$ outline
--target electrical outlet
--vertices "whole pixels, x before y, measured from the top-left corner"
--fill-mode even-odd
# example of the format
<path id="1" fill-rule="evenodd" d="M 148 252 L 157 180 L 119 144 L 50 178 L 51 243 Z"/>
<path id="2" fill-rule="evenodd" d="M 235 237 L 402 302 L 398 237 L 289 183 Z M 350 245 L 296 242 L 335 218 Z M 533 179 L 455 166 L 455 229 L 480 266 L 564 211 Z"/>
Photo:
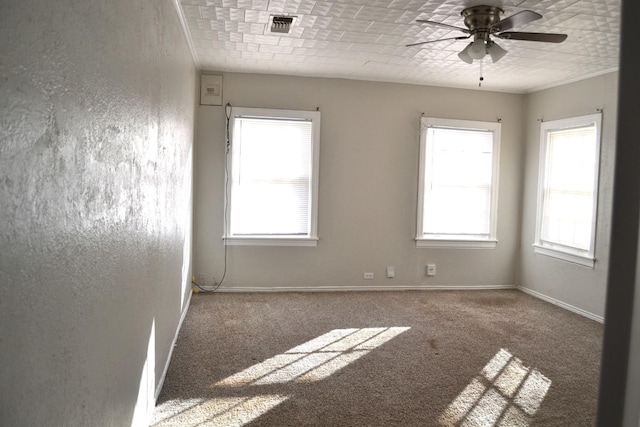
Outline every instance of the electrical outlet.
<path id="1" fill-rule="evenodd" d="M 374 279 L 374 273 L 372 272 L 365 272 L 364 275 L 364 279 L 366 280 L 370 280 Z"/>
<path id="2" fill-rule="evenodd" d="M 436 265 L 434 264 L 428 264 L 426 268 L 426 275 L 429 276 L 435 276 L 436 274 Z"/>
<path id="3" fill-rule="evenodd" d="M 386 271 L 386 277 L 389 278 L 394 278 L 395 276 L 395 270 L 394 266 L 387 266 Z"/>

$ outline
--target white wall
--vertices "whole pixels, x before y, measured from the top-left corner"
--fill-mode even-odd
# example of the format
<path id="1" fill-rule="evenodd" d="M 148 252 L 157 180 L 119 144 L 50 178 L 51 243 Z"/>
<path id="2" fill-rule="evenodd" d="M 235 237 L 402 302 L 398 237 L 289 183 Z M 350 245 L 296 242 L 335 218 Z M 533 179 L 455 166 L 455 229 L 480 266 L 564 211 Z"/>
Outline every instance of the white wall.
<path id="1" fill-rule="evenodd" d="M 431 286 L 498 286 L 515 284 L 520 224 L 520 201 L 523 137 L 523 95 L 346 80 L 238 74 L 223 74 L 223 98 L 234 106 L 313 110 L 319 107 L 322 114 L 320 168 L 319 218 L 318 229 L 320 240 L 316 248 L 284 247 L 228 247 L 228 271 L 223 287 L 238 289 L 338 289 Z M 424 113 L 436 117 L 491 121 L 502 119 L 502 135 L 499 194 L 498 245 L 497 249 L 416 249 L 415 241 L 420 115 Z M 224 249 L 221 239 L 223 228 L 224 150 L 224 107 L 199 106 L 197 114 L 198 127 L 196 141 L 194 273 L 205 276 L 209 285 L 215 276 L 219 281 L 223 271 Z M 424 270 L 426 263 L 437 263 L 437 277 L 426 278 Z M 385 279 L 385 266 L 395 265 L 395 279 Z M 375 273 L 375 280 L 363 280 L 364 271 Z"/>
<path id="2" fill-rule="evenodd" d="M 189 293 L 190 262 L 192 158 L 196 73 L 172 0 L 136 0 L 88 1 L 3 0 L 0 13 L 0 426 L 121 426 L 145 423 Z"/>
<path id="3" fill-rule="evenodd" d="M 609 262 L 609 241 L 611 229 L 611 214 L 617 103 L 618 73 L 611 73 L 586 80 L 526 95 L 525 108 L 526 143 L 524 176 L 521 257 L 519 279 L 520 286 L 601 318 L 604 314 L 607 275 Z M 540 118 L 547 121 L 596 113 L 596 109 L 603 109 L 596 239 L 596 263 L 593 269 L 534 253 L 532 245 L 534 241 L 536 215 L 540 138 Z"/>

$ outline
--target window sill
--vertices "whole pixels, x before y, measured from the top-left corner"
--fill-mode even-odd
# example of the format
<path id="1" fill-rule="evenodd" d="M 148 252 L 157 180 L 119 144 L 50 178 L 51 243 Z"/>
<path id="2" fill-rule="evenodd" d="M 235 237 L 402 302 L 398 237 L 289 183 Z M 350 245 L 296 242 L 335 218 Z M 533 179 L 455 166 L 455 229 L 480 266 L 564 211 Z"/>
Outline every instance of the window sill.
<path id="1" fill-rule="evenodd" d="M 416 248 L 447 248 L 470 249 L 494 249 L 497 245 L 497 240 L 495 239 L 474 240 L 470 239 L 465 240 L 463 239 L 432 239 L 416 238 Z"/>
<path id="2" fill-rule="evenodd" d="M 299 246 L 316 247 L 319 239 L 316 237 L 275 237 L 271 236 L 267 237 L 258 237 L 254 236 L 240 237 L 222 237 L 226 245 L 231 246 Z"/>
<path id="3" fill-rule="evenodd" d="M 589 256 L 565 251 L 536 244 L 534 244 L 534 252 L 543 255 L 573 263 L 591 268 L 594 268 L 595 264 L 595 259 Z"/>

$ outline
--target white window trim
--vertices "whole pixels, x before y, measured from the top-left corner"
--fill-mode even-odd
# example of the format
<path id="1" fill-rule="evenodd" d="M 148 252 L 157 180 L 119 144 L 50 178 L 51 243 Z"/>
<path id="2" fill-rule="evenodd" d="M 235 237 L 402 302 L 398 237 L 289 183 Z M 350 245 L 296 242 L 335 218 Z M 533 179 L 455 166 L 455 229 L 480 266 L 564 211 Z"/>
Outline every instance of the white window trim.
<path id="1" fill-rule="evenodd" d="M 316 246 L 319 239 L 317 235 L 318 201 L 319 175 L 319 161 L 321 112 L 314 111 L 273 109 L 238 107 L 233 107 L 231 111 L 230 126 L 230 139 L 232 147 L 227 154 L 227 172 L 232 174 L 233 144 L 233 131 L 235 118 L 239 116 L 249 117 L 295 119 L 306 119 L 312 121 L 312 158 L 311 173 L 310 230 L 308 236 L 296 236 L 288 235 L 280 236 L 262 235 L 230 236 L 230 229 L 229 212 L 225 212 L 225 219 L 223 239 L 226 245 L 235 246 Z M 224 202 L 226 209 L 231 209 L 230 202 L 232 179 L 227 179 Z"/>
<path id="2" fill-rule="evenodd" d="M 571 248 L 564 248 L 560 249 L 560 246 L 557 247 L 543 246 L 534 243 L 534 252 L 543 255 L 584 266 L 594 268 L 595 264 L 595 258 L 590 256 L 586 256 L 576 251 L 571 251 Z"/>
<path id="3" fill-rule="evenodd" d="M 540 150 L 538 180 L 537 209 L 534 252 L 543 255 L 591 268 L 595 266 L 595 255 L 597 212 L 601 136 L 601 127 L 602 113 L 542 122 L 540 129 Z M 593 214 L 591 229 L 591 245 L 588 251 L 544 241 L 541 237 L 542 227 L 542 202 L 544 195 L 544 181 L 546 165 L 547 132 L 557 130 L 587 126 L 595 123 L 597 135 L 594 171 Z"/>
<path id="4" fill-rule="evenodd" d="M 227 245 L 232 246 L 317 246 L 317 241 L 320 240 L 316 237 L 302 237 L 298 238 L 288 237 L 276 237 L 272 236 L 258 237 L 249 236 L 247 237 L 225 237 L 224 239 Z"/>
<path id="5" fill-rule="evenodd" d="M 501 124 L 497 122 L 489 122 L 425 117 L 421 117 L 419 168 L 418 202 L 417 211 L 416 248 L 450 248 L 473 249 L 494 249 L 497 245 L 497 221 L 499 170 L 500 156 Z M 488 237 L 468 238 L 444 237 L 440 238 L 433 236 L 424 238 L 423 226 L 424 204 L 425 174 L 426 170 L 425 159 L 427 136 L 426 129 L 431 126 L 448 127 L 465 129 L 493 131 L 493 152 L 492 173 L 491 209 L 490 224 L 490 231 Z"/>
<path id="6" fill-rule="evenodd" d="M 498 241 L 495 239 L 460 239 L 458 240 L 454 239 L 416 238 L 416 247 L 421 248 L 448 248 L 471 249 L 492 249 L 496 247 Z"/>

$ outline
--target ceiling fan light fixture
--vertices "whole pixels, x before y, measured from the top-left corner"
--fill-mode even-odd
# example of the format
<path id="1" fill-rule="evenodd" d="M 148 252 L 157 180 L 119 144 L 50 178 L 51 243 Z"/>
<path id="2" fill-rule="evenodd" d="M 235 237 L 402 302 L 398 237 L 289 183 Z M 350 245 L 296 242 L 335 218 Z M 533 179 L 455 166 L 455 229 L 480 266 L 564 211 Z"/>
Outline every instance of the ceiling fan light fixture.
<path id="1" fill-rule="evenodd" d="M 503 39 L 556 43 L 561 43 L 567 38 L 567 34 L 509 31 L 514 27 L 527 24 L 542 18 L 540 14 L 531 10 L 522 10 L 502 19 L 504 10 L 498 6 L 482 5 L 476 5 L 463 9 L 461 14 L 464 18 L 465 28 L 441 22 L 422 19 L 417 19 L 418 22 L 458 31 L 460 31 L 467 36 L 448 37 L 416 43 L 406 44 L 407 47 L 447 40 L 465 40 L 473 37 L 473 41 L 466 46 L 457 56 L 463 61 L 471 65 L 476 60 L 481 60 L 487 55 L 491 56 L 492 62 L 496 63 L 509 52 L 493 42 L 492 37 Z"/>
<path id="2" fill-rule="evenodd" d="M 468 52 L 473 42 L 467 45 L 458 55 L 459 58 L 463 61 L 469 64 L 473 64 L 473 57 L 472 59 Z"/>
<path id="3" fill-rule="evenodd" d="M 480 38 L 476 38 L 475 41 L 470 44 L 468 48 L 468 55 L 473 59 L 482 59 L 486 54 L 486 48 L 484 40 Z"/>
<path id="4" fill-rule="evenodd" d="M 498 62 L 501 58 L 505 56 L 508 51 L 507 51 L 500 46 L 496 43 L 492 41 L 488 47 L 487 49 L 487 53 L 489 54 L 491 58 L 493 63 L 494 63 Z"/>

